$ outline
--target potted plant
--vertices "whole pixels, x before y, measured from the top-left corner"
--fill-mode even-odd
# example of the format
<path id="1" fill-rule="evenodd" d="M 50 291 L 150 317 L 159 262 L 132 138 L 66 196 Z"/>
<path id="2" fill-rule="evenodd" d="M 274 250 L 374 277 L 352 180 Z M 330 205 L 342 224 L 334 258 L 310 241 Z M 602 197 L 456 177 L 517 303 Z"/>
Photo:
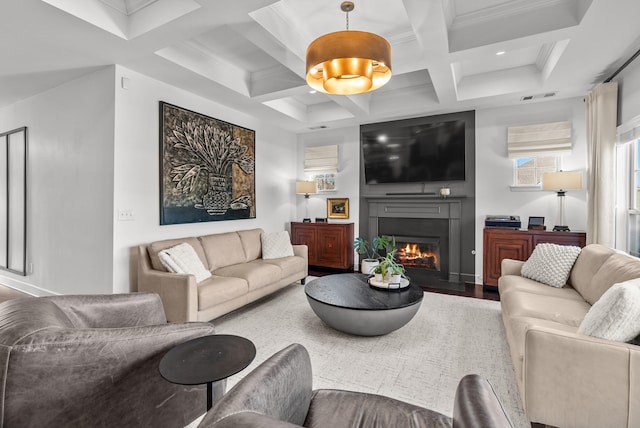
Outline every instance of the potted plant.
<path id="1" fill-rule="evenodd" d="M 385 266 L 386 274 L 386 278 L 384 280 L 391 283 L 399 284 L 403 275 L 405 271 L 403 265 L 397 262 L 395 255 L 396 255 L 396 251 L 395 246 L 389 251 L 388 251 L 384 259 L 379 263 Z"/>
<path id="2" fill-rule="evenodd" d="M 385 234 L 381 236 L 375 236 L 371 243 L 360 237 L 356 238 L 354 242 L 354 248 L 358 254 L 365 257 L 361 259 L 361 272 L 366 274 L 375 273 L 374 267 L 379 264 L 380 259 L 384 258 L 377 252 L 389 248 L 391 238 Z"/>

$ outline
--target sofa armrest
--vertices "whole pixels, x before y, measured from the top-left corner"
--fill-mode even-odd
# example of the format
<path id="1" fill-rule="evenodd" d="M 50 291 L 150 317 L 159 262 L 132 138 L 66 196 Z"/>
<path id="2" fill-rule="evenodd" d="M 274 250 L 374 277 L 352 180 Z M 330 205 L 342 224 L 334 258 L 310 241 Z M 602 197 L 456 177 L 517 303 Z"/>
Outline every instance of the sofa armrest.
<path id="1" fill-rule="evenodd" d="M 292 245 L 295 257 L 296 256 L 303 257 L 307 262 L 308 260 L 308 249 L 307 245 Z"/>
<path id="2" fill-rule="evenodd" d="M 106 329 L 46 329 L 25 338 L 11 349 L 5 399 L 5 426 L 183 426 L 206 411 L 206 388 L 173 384 L 161 377 L 158 370 L 159 361 L 169 349 L 190 339 L 214 334 L 214 327 L 208 323 L 184 323 L 141 327 Z M 215 386 L 214 392 L 216 401 L 224 392 L 224 382 Z M 34 411 L 33 403 L 40 403 L 40 408 Z"/>
<path id="3" fill-rule="evenodd" d="M 608 426 L 628 427 L 629 413 L 638 397 L 638 391 L 633 392 L 632 376 L 640 370 L 640 359 L 637 354 L 640 347 L 626 343 L 610 341 L 559 330 L 532 325 L 525 333 L 525 345 L 523 373 L 525 412 L 532 422 L 565 427 Z"/>
<path id="4" fill-rule="evenodd" d="M 235 414 L 247 412 L 263 415 L 273 420 L 286 422 L 290 424 L 302 425 L 307 415 L 311 401 L 312 391 L 312 372 L 310 359 L 307 351 L 301 344 L 292 344 L 270 357 L 236 384 L 207 414 L 198 428 L 225 426 L 230 426 L 225 423 L 217 425 L 222 421 Z M 272 426 L 270 425 L 255 425 L 259 426 Z"/>
<path id="5" fill-rule="evenodd" d="M 41 297 L 51 301 L 61 308 L 76 327 L 81 328 L 116 328 L 163 324 L 167 322 L 162 302 L 158 294 L 151 293 L 131 293 L 127 294 L 97 295 L 68 295 Z"/>
<path id="6" fill-rule="evenodd" d="M 178 322 L 197 321 L 198 304 L 197 283 L 194 275 L 188 275 L 159 271 L 152 268 L 146 248 L 146 246 L 139 246 L 138 263 L 138 290 L 142 292 L 155 293 L 159 295 L 162 301 L 167 320 L 170 322 Z"/>
<path id="7" fill-rule="evenodd" d="M 521 261 L 512 259 L 503 259 L 501 263 L 501 276 L 510 275 L 514 275 L 521 276 L 521 268 L 525 261 Z"/>

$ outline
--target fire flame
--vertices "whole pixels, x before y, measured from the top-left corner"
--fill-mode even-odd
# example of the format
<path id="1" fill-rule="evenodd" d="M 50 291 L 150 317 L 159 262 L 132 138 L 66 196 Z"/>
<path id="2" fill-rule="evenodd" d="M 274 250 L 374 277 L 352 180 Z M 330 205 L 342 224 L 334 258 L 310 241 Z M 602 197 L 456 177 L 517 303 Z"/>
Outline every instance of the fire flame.
<path id="1" fill-rule="evenodd" d="M 438 254 L 432 251 L 423 251 L 418 244 L 408 243 L 403 247 L 398 250 L 398 258 L 401 263 L 413 266 L 423 266 L 435 269 L 439 268 Z"/>

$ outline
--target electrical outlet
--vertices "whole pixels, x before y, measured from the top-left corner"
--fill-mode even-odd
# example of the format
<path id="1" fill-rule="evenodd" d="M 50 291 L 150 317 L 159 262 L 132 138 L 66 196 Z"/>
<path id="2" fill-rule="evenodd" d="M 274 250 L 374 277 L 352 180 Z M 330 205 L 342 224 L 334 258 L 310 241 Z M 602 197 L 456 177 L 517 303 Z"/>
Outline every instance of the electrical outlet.
<path id="1" fill-rule="evenodd" d="M 34 268 L 33 269 L 33 264 L 31 261 L 28 265 L 28 272 L 29 274 L 33 274 Z"/>
<path id="2" fill-rule="evenodd" d="M 135 220 L 135 216 L 134 211 L 133 209 L 120 209 L 118 212 L 118 220 L 121 221 L 130 221 Z"/>

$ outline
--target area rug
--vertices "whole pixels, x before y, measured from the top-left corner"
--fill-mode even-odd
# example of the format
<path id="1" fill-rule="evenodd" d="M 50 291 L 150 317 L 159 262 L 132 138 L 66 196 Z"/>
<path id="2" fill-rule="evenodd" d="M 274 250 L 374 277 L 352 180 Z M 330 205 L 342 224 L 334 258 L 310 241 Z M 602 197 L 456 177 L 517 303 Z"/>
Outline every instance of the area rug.
<path id="1" fill-rule="evenodd" d="M 254 342 L 257 352 L 254 362 L 242 372 L 228 379 L 228 389 L 259 364 L 276 352 L 292 343 L 301 343 L 309 352 L 312 363 L 314 388 L 336 388 L 385 395 L 452 416 L 455 390 L 460 379 L 466 374 L 477 373 L 489 379 L 515 427 L 530 427 L 522 410 L 517 386 L 510 358 L 498 302 L 426 292 L 421 307 L 415 317 L 405 326 L 385 336 L 373 337 L 358 337 L 339 332 L 325 325 L 309 307 L 303 285 L 293 284 L 268 298 L 213 321 L 217 333 L 243 336 Z"/>

